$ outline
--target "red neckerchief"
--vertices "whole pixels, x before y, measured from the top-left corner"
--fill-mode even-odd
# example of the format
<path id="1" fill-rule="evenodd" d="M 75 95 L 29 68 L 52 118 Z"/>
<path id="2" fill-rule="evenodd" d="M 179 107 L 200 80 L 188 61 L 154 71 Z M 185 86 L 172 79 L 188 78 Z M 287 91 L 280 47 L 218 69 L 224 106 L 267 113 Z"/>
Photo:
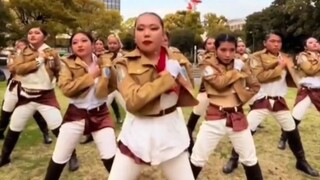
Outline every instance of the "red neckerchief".
<path id="1" fill-rule="evenodd" d="M 166 52 L 164 48 L 161 48 L 160 55 L 160 57 L 158 63 L 156 67 L 158 73 L 162 72 L 165 68 L 166 66 Z"/>
<path id="2" fill-rule="evenodd" d="M 166 63 L 166 56 L 167 54 L 165 48 L 161 48 L 160 55 L 160 57 L 158 63 L 156 67 L 157 72 L 159 73 L 163 71 L 164 69 L 165 71 Z M 177 86 L 172 89 L 166 92 L 167 93 L 174 92 L 178 94 L 179 94 L 179 88 L 180 90 L 179 86 Z"/>

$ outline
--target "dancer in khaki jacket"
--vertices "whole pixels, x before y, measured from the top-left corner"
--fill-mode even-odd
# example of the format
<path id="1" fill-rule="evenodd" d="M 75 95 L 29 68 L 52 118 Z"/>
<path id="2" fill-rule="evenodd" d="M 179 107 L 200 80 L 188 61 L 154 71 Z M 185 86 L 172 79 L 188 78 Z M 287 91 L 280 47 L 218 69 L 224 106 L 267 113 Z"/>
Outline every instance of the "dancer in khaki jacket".
<path id="1" fill-rule="evenodd" d="M 281 35 L 277 33 L 273 32 L 266 35 L 264 46 L 267 48 L 253 54 L 253 58 L 250 62 L 250 66 L 254 76 L 256 76 L 261 85 L 260 91 L 254 99 L 254 101 L 251 105 L 251 109 L 247 117 L 252 132 L 255 132 L 258 125 L 270 115 L 274 117 L 287 135 L 290 148 L 296 159 L 296 168 L 311 176 L 319 176 L 318 172 L 310 166 L 306 159 L 305 154 L 301 140 L 299 131 L 284 98 L 287 93 L 288 86 L 297 85 L 297 80 L 293 70 L 294 66 L 291 58 L 287 55 L 281 52 L 282 42 Z M 228 171 L 223 172 L 231 173 L 237 167 L 239 156 L 233 148 L 231 158 L 225 167 L 228 167 Z"/>
<path id="2" fill-rule="evenodd" d="M 177 110 L 177 107 L 182 107 L 193 106 L 197 104 L 197 100 L 193 97 L 193 89 L 188 77 L 182 71 L 180 61 L 172 58 L 169 50 L 162 46 L 164 33 L 163 22 L 161 18 L 155 13 L 143 13 L 136 19 L 135 36 L 137 47 L 134 51 L 127 53 L 123 58 L 116 60 L 116 66 L 118 74 L 118 88 L 125 101 L 127 110 L 131 115 L 126 118 L 119 136 L 119 150 L 116 155 L 115 160 L 108 180 L 131 179 L 136 179 L 144 165 L 159 165 L 167 179 L 172 180 L 180 179 L 189 180 L 193 179 L 190 165 L 188 159 L 188 154 L 187 149 L 190 141 L 184 119 L 182 119 Z"/>
<path id="3" fill-rule="evenodd" d="M 209 104 L 205 119 L 200 128 L 191 155 L 191 162 L 193 173 L 196 180 L 202 168 L 208 160 L 209 156 L 216 147 L 223 136 L 227 135 L 230 139 L 234 147 L 240 155 L 240 160 L 243 165 L 247 179 L 252 180 L 262 180 L 262 173 L 258 162 L 254 143 L 246 117 L 243 111 L 242 106 L 252 98 L 259 90 L 260 86 L 256 78 L 251 73 L 250 69 L 241 59 L 235 59 L 237 40 L 232 36 L 222 34 L 217 37 L 215 42 L 216 52 L 216 56 L 212 56 L 203 60 L 199 65 L 203 74 L 205 89 L 208 96 Z"/>
<path id="4" fill-rule="evenodd" d="M 98 58 L 93 53 L 92 49 L 93 39 L 90 34 L 83 32 L 78 32 L 73 35 L 70 40 L 70 46 L 75 54 L 62 61 L 63 65 L 59 75 L 58 85 L 64 95 L 70 99 L 70 103 L 64 116 L 64 121 L 60 129 L 60 133 L 56 143 L 55 149 L 47 170 L 45 180 L 54 180 L 59 179 L 61 173 L 67 161 L 69 160 L 73 150 L 79 142 L 82 135 L 92 134 L 94 140 L 100 152 L 101 159 L 106 169 L 110 171 L 117 148 L 113 122 L 109 113 L 106 102 L 108 96 L 116 87 L 116 73 L 109 58 L 102 55 Z"/>

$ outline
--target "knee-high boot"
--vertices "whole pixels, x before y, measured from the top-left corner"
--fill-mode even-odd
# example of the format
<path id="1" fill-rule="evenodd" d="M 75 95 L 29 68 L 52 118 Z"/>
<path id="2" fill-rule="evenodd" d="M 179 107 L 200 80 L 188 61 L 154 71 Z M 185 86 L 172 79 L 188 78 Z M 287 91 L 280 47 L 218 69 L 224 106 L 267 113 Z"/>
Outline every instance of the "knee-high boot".
<path id="1" fill-rule="evenodd" d="M 45 178 L 45 180 L 59 180 L 62 172 L 66 164 L 60 164 L 56 163 L 51 159 L 48 166 Z"/>
<path id="2" fill-rule="evenodd" d="M 234 149 L 234 147 L 231 152 L 231 156 L 228 161 L 226 165 L 224 166 L 223 167 L 223 171 L 225 174 L 229 174 L 231 173 L 238 167 L 239 155 Z M 251 134 L 254 135 L 256 131 L 251 131 Z"/>
<path id="3" fill-rule="evenodd" d="M 231 156 L 228 161 L 226 165 L 223 167 L 223 171 L 225 174 L 229 174 L 233 172 L 238 166 L 239 155 L 238 154 L 234 149 L 234 147 L 231 152 Z"/>
<path id="4" fill-rule="evenodd" d="M 278 149 L 283 150 L 287 149 L 286 148 L 286 144 L 288 139 L 287 136 L 286 132 L 282 129 L 281 130 L 281 134 L 280 139 L 278 145 Z M 297 127 L 299 125 L 301 121 L 298 120 L 294 118 L 294 120 Z"/>
<path id="5" fill-rule="evenodd" d="M 12 112 L 7 112 L 3 110 L 1 110 L 0 128 L 0 139 L 4 139 L 4 135 L 5 131 L 7 128 L 9 124 L 11 115 L 12 115 Z"/>
<path id="6" fill-rule="evenodd" d="M 75 171 L 79 169 L 79 162 L 76 154 L 76 150 L 75 149 L 72 153 L 71 157 L 69 161 L 69 171 L 73 171 L 71 172 Z M 60 127 L 57 128 L 53 130 L 52 131 L 53 135 L 54 134 L 57 138 L 59 134 L 59 131 Z"/>
<path id="7" fill-rule="evenodd" d="M 4 143 L 2 149 L 0 163 L 0 167 L 1 167 L 9 163 L 10 163 L 10 156 L 18 140 L 21 133 L 22 132 L 17 132 L 13 131 L 9 128 L 7 135 L 5 138 Z"/>
<path id="8" fill-rule="evenodd" d="M 319 172 L 312 168 L 307 161 L 305 157 L 305 153 L 303 147 L 300 136 L 299 131 L 296 126 L 296 128 L 292 131 L 285 132 L 287 133 L 288 141 L 289 146 L 295 156 L 297 160 L 296 164 L 296 168 L 301 171 L 311 176 L 317 177 L 319 176 Z"/>
<path id="9" fill-rule="evenodd" d="M 197 178 L 200 173 L 202 169 L 203 168 L 195 165 L 191 162 L 190 163 L 191 167 L 193 175 L 194 175 L 194 179 L 198 179 Z"/>
<path id="10" fill-rule="evenodd" d="M 243 165 L 247 179 L 248 180 L 263 180 L 262 172 L 258 162 L 255 165 L 251 166 L 249 166 Z"/>
<path id="11" fill-rule="evenodd" d="M 110 174 L 112 166 L 112 165 L 115 157 L 113 156 L 112 158 L 108 159 L 102 159 L 103 165 L 104 163 L 104 166 Z"/>
<path id="12" fill-rule="evenodd" d="M 51 144 L 52 142 L 52 140 L 49 135 L 49 130 L 46 122 L 42 115 L 37 111 L 34 115 L 35 116 L 33 116 L 41 131 L 43 135 L 44 139 L 44 144 Z"/>
<path id="13" fill-rule="evenodd" d="M 194 141 L 192 135 L 198 121 L 200 117 L 200 115 L 198 115 L 193 112 L 192 112 L 189 118 L 187 125 L 189 135 L 190 139 L 190 143 L 188 149 L 188 151 L 191 155 L 192 153 L 192 149 L 194 145 Z"/>

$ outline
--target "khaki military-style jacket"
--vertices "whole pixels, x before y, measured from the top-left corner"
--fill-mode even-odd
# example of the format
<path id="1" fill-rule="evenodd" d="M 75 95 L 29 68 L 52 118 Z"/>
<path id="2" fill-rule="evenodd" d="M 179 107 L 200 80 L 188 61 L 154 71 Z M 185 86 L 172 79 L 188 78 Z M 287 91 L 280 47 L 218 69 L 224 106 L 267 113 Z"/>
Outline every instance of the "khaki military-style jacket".
<path id="1" fill-rule="evenodd" d="M 149 115 L 159 114 L 163 109 L 160 108 L 160 96 L 178 85 L 177 81 L 168 73 L 160 76 L 156 69 L 155 65 L 137 49 L 136 49 L 126 54 L 123 58 L 117 59 L 115 63 L 118 74 L 118 89 L 122 95 L 126 103 L 126 107 L 128 111 L 136 115 L 146 116 Z M 191 78 L 186 78 L 184 82 L 181 86 L 177 104 L 180 107 L 193 106 L 199 103 L 198 102 L 193 95 L 193 89 L 190 81 L 188 80 Z M 168 49 L 167 50 L 168 59 L 173 59 Z M 181 66 L 185 67 L 184 63 L 180 61 Z M 182 75 L 187 77 L 187 74 Z"/>
<path id="2" fill-rule="evenodd" d="M 244 63 L 248 63 L 250 61 L 250 57 L 251 55 L 244 53 L 246 54 L 241 55 L 237 53 L 236 56 L 236 58 L 241 59 Z"/>
<path id="3" fill-rule="evenodd" d="M 309 76 L 320 76 L 320 54 L 308 51 L 304 51 L 300 53 L 299 54 L 296 58 L 297 60 L 297 69 L 301 78 Z"/>
<path id="4" fill-rule="evenodd" d="M 87 68 L 88 68 L 87 64 L 78 57 L 74 58 L 69 57 L 61 61 L 63 65 L 59 74 L 59 78 L 58 85 L 64 95 L 70 98 L 74 98 L 85 97 L 89 91 L 89 90 L 95 83 L 95 79 L 88 73 Z M 96 88 L 95 94 L 97 98 L 101 99 L 107 97 L 109 93 L 115 90 L 117 85 L 116 86 L 117 81 L 116 75 L 117 75 L 110 59 L 106 55 L 101 55 L 98 59 L 97 63 L 102 72 L 104 68 L 110 68 L 110 72 L 111 74 L 110 78 L 106 77 L 103 72 L 97 83 Z"/>
<path id="5" fill-rule="evenodd" d="M 124 56 L 127 52 L 121 49 L 120 49 L 118 53 L 117 52 L 117 56 L 114 57 L 114 53 L 108 50 L 104 51 L 102 54 L 103 54 L 107 57 L 113 61 L 114 59 L 119 58 Z M 101 54 L 97 55 L 100 56 Z"/>
<path id="6" fill-rule="evenodd" d="M 251 72 L 249 67 L 245 64 L 242 71 L 235 70 L 233 67 L 233 63 L 226 65 L 219 63 L 215 56 L 211 55 L 211 56 L 208 55 L 199 65 L 202 72 L 204 84 L 206 91 L 210 100 L 210 102 L 214 103 L 214 99 L 210 99 L 212 97 L 222 97 L 228 100 L 228 97 L 232 97 L 236 93 L 238 97 L 242 104 L 244 104 L 248 101 L 259 91 L 260 87 L 259 83 L 255 76 Z"/>
<path id="7" fill-rule="evenodd" d="M 54 78 L 57 78 L 59 72 L 61 67 L 60 63 L 60 59 L 58 53 L 53 49 L 49 47 L 43 50 L 44 54 L 45 52 L 44 63 L 39 66 L 37 64 L 36 58 L 39 58 L 39 52 L 31 47 L 26 47 L 21 53 L 14 55 L 13 63 L 9 66 L 10 71 L 18 75 L 23 87 L 33 89 L 41 89 L 45 90 L 54 88 L 52 83 Z"/>
<path id="8" fill-rule="evenodd" d="M 288 84 L 288 86 L 293 87 L 297 87 L 298 81 L 299 83 L 299 79 L 297 76 L 292 59 L 289 55 L 284 53 L 280 52 L 280 56 L 286 58 L 290 60 L 287 64 L 287 67 L 284 69 L 279 65 L 279 57 L 274 55 L 270 53 L 265 49 L 264 49 L 253 54 L 251 59 L 250 62 L 250 66 L 253 73 L 257 78 L 260 83 L 267 83 L 276 81 L 280 79 L 284 70 L 288 71 L 286 78 L 286 80 Z"/>
<path id="9" fill-rule="evenodd" d="M 194 87 L 194 80 L 193 71 L 193 67 L 189 60 L 182 54 L 180 50 L 176 48 L 171 46 L 170 48 L 169 46 L 169 52 L 168 52 L 170 57 L 172 57 L 172 59 L 175 59 L 179 61 L 179 63 L 185 67 L 188 75 L 188 77 L 193 87 Z"/>

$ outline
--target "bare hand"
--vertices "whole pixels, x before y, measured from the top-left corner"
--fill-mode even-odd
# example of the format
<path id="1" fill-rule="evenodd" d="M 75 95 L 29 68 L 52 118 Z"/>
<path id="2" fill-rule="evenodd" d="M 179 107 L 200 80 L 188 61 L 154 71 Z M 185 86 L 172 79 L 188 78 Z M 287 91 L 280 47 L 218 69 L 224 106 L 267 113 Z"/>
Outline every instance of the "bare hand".
<path id="1" fill-rule="evenodd" d="M 90 74 L 95 78 L 101 76 L 101 71 L 98 65 L 94 63 L 92 63 L 88 68 L 88 73 Z"/>
<path id="2" fill-rule="evenodd" d="M 286 59 L 281 59 L 279 62 L 280 67 L 285 68 L 287 64 L 287 63 Z"/>

